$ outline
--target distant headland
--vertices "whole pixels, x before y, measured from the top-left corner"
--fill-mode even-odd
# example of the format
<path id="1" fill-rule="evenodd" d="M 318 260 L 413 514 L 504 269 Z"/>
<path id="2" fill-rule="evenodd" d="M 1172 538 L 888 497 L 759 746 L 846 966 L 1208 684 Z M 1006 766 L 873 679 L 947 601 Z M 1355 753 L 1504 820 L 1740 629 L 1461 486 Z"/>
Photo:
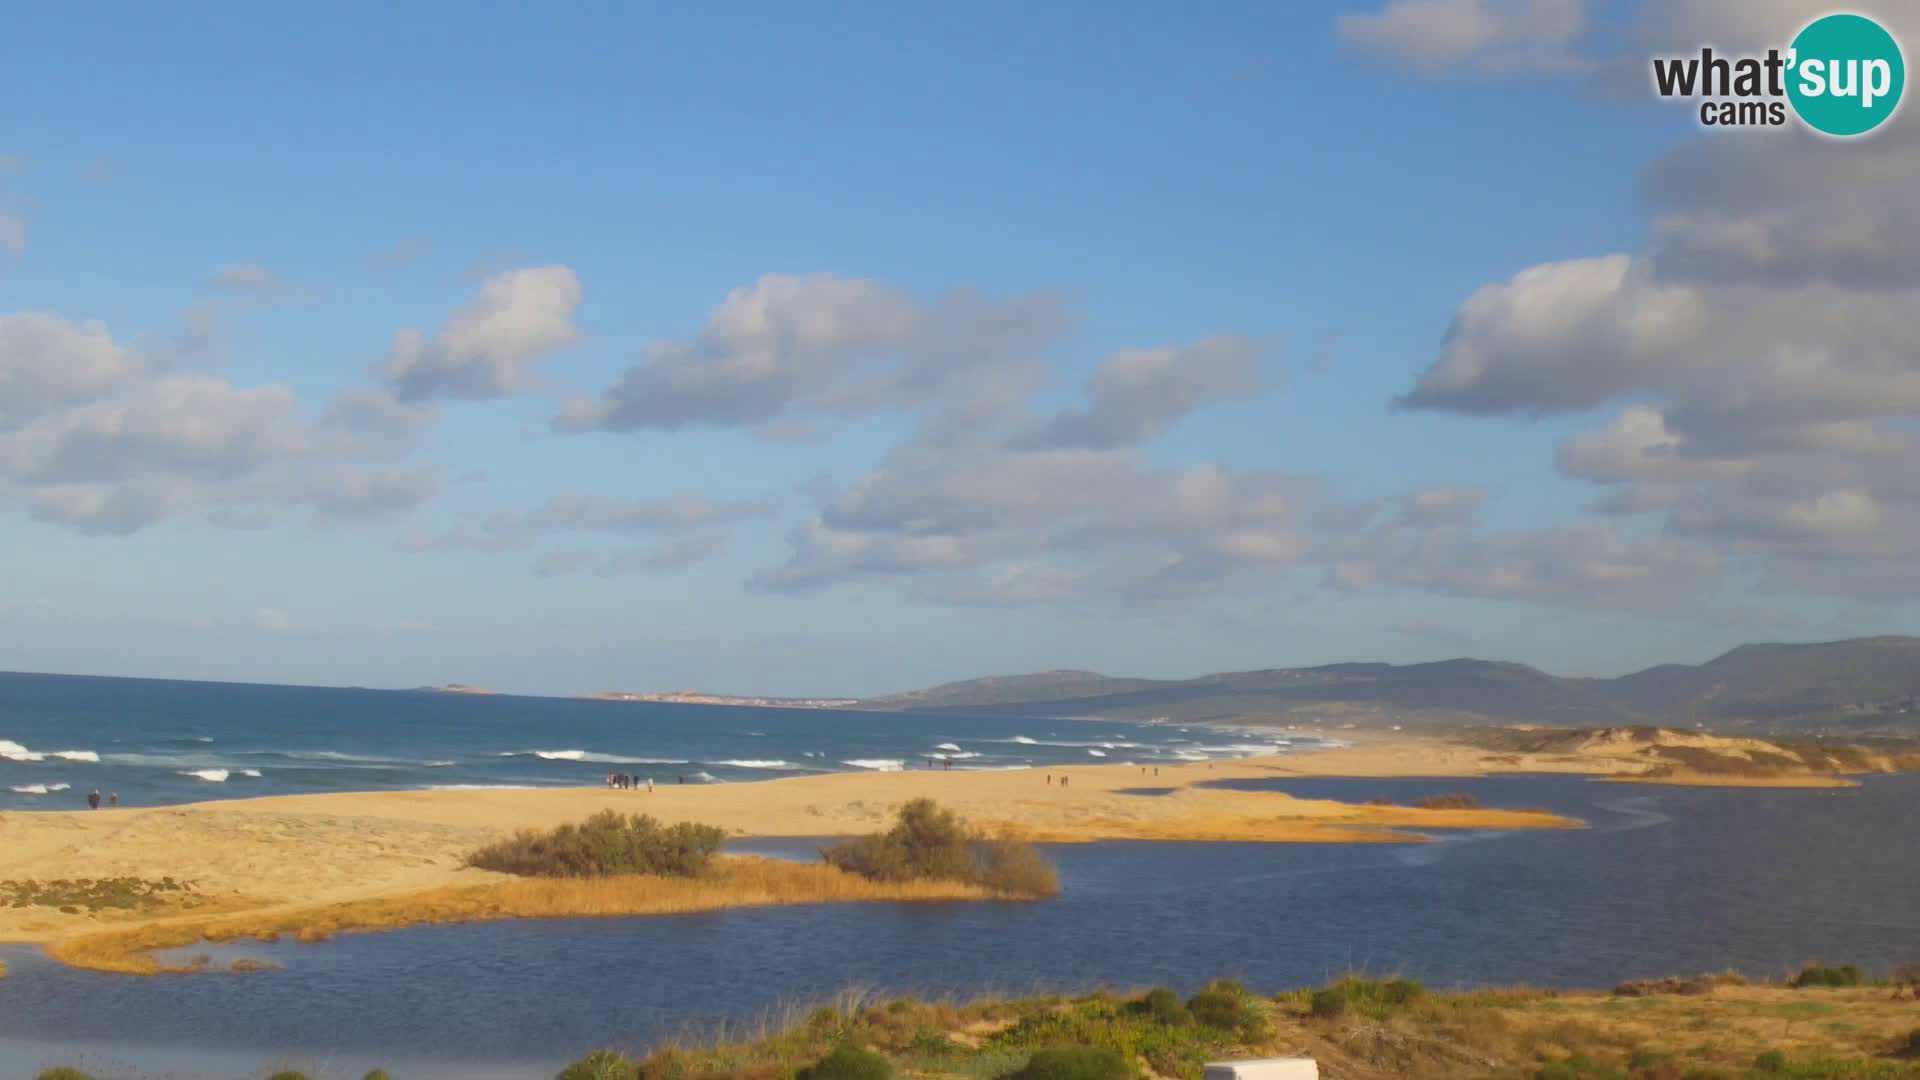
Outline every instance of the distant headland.
<path id="1" fill-rule="evenodd" d="M 643 692 L 604 691 L 584 696 L 591 700 L 742 706 L 770 708 L 837 709 L 854 707 L 859 700 L 851 698 L 802 698 L 724 695 L 691 690 Z"/>

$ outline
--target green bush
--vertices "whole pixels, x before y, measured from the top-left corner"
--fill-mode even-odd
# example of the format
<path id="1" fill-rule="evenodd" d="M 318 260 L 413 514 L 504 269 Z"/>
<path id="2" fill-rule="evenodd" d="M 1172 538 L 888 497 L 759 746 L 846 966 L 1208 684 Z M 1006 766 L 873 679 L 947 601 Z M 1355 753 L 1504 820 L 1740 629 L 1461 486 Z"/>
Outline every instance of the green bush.
<path id="1" fill-rule="evenodd" d="M 306 1074 L 296 1070 L 283 1070 L 270 1075 L 266 1080 L 311 1080 Z"/>
<path id="2" fill-rule="evenodd" d="M 1902 1058 L 1915 1059 L 1920 1059 L 1920 1027 L 1908 1034 L 1902 1043 L 1894 1052 L 1894 1056 Z"/>
<path id="3" fill-rule="evenodd" d="M 1758 1054 L 1753 1063 L 1753 1070 L 1765 1074 L 1776 1074 L 1785 1072 L 1790 1064 L 1784 1050 L 1774 1049 Z"/>
<path id="4" fill-rule="evenodd" d="M 641 1072 L 636 1064 L 620 1055 L 608 1050 L 600 1050 L 592 1053 L 580 1061 L 568 1065 L 556 1076 L 556 1080 L 637 1080 Z"/>
<path id="5" fill-rule="evenodd" d="M 1041 1049 L 1035 1052 L 1025 1066 L 1007 1075 L 1008 1080 L 1129 1080 L 1134 1071 L 1117 1051 L 1107 1048 L 1078 1046 Z"/>
<path id="6" fill-rule="evenodd" d="M 1240 1027 L 1245 1016 L 1245 1003 L 1243 999 L 1228 992 L 1209 989 L 1195 994 L 1187 1003 L 1187 1008 L 1194 1020 L 1205 1026 L 1226 1030 L 1233 1030 Z"/>
<path id="7" fill-rule="evenodd" d="M 470 866 L 524 876 L 547 877 L 591 877 L 626 874 L 653 874 L 692 877 L 703 872 L 726 838 L 723 829 L 689 822 L 666 826 L 647 815 L 626 816 L 611 810 L 598 813 L 580 825 L 566 824 L 545 833 L 525 829 L 512 838 L 486 846 L 468 857 Z"/>
<path id="8" fill-rule="evenodd" d="M 1818 965 L 1809 966 L 1791 979 L 1789 985 L 1795 988 L 1826 987 L 1831 988 L 1860 986 L 1864 980 L 1861 972 L 1856 966 L 1849 964 L 1837 968 Z"/>
<path id="9" fill-rule="evenodd" d="M 1162 987 L 1150 991 L 1141 1002 L 1142 1010 L 1159 1023 L 1175 1026 L 1184 1025 L 1192 1021 L 1192 1017 L 1187 1007 L 1173 990 Z"/>
<path id="10" fill-rule="evenodd" d="M 1031 845 L 1009 839 L 981 838 L 952 812 L 941 808 L 929 798 L 908 801 L 899 811 L 895 825 L 886 832 L 861 837 L 821 851 L 822 858 L 830 865 L 873 880 L 895 882 L 929 879 L 969 881 L 1013 895 L 1043 897 L 1059 892 L 1055 869 Z"/>
<path id="11" fill-rule="evenodd" d="M 826 1056 L 810 1067 L 800 1070 L 797 1080 L 891 1080 L 894 1068 L 886 1058 L 851 1043 L 842 1043 Z"/>
<path id="12" fill-rule="evenodd" d="M 1625 1077 L 1621 1071 L 1600 1065 L 1581 1055 L 1575 1055 L 1563 1061 L 1550 1064 L 1536 1071 L 1534 1080 L 1612 1080 Z"/>
<path id="13" fill-rule="evenodd" d="M 380 1069 L 376 1069 L 366 1073 L 362 1080 L 392 1080 L 391 1076 L 384 1070 Z"/>
<path id="14" fill-rule="evenodd" d="M 1418 1000 L 1425 994 L 1424 987 L 1416 981 L 1400 978 L 1389 980 L 1370 980 L 1350 977 L 1313 993 L 1310 999 L 1310 1010 L 1315 1017 L 1336 1018 L 1352 1011 L 1376 1019 L 1384 1019 L 1393 1012 Z"/>
<path id="15" fill-rule="evenodd" d="M 76 1068 L 64 1066 L 59 1066 L 46 1069 L 37 1074 L 36 1080 L 93 1080 L 88 1074 Z"/>

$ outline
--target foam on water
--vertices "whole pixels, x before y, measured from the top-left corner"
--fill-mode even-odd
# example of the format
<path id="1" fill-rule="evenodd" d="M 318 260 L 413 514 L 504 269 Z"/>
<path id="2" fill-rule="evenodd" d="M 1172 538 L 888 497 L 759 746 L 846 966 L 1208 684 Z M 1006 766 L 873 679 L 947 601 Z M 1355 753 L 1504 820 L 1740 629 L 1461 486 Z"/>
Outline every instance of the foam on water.
<path id="1" fill-rule="evenodd" d="M 771 770 L 793 770 L 800 767 L 783 760 L 768 760 L 746 759 L 744 760 L 722 760 L 708 763 L 713 765 L 746 769 Z"/>
<path id="2" fill-rule="evenodd" d="M 904 759 L 850 759 L 839 762 L 841 764 L 856 768 L 883 772 L 900 771 L 904 770 L 905 764 Z"/>
<path id="3" fill-rule="evenodd" d="M 0 739 L 0 760 L 19 762 L 40 762 L 53 758 L 74 762 L 89 763 L 98 763 L 100 759 L 96 752 L 87 750 L 65 750 L 46 752 L 34 752 L 23 744 L 7 739 Z"/>
<path id="4" fill-rule="evenodd" d="M 960 752 L 962 748 L 956 744 L 951 742 L 945 742 L 936 745 L 933 749 L 943 751 L 948 751 L 956 753 Z"/>
<path id="5" fill-rule="evenodd" d="M 33 795 L 42 795 L 69 790 L 71 785 L 64 783 L 40 784 L 31 784 L 11 786 L 10 790 L 18 794 Z"/>
<path id="6" fill-rule="evenodd" d="M 471 783 L 469 784 L 451 784 L 429 785 L 425 790 L 442 791 L 508 790 L 529 790 L 534 789 L 534 785 L 517 784 L 489 784 Z"/>
<path id="7" fill-rule="evenodd" d="M 220 768 L 209 768 L 197 770 L 181 770 L 178 775 L 211 783 L 225 783 L 231 774 L 228 769 Z"/>
<path id="8" fill-rule="evenodd" d="M 1106 753 L 1104 750 L 1096 748 L 1088 748 L 1087 753 L 1092 756 L 1097 757 L 1107 757 Z"/>
<path id="9" fill-rule="evenodd" d="M 608 764 L 647 764 L 670 765 L 689 764 L 688 760 L 651 757 L 640 757 L 602 753 L 579 749 L 561 749 L 557 750 L 530 750 L 523 754 L 515 752 L 503 752 L 499 756 L 506 757 L 529 756 L 550 761 L 560 761 Z"/>

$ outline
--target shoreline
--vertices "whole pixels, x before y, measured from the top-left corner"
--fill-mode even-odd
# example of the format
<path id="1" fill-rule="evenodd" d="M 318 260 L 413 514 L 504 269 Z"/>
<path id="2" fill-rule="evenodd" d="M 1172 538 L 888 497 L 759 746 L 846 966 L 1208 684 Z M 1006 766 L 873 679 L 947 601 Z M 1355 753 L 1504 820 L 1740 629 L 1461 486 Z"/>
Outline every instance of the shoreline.
<path id="1" fill-rule="evenodd" d="M 1543 811 L 1478 807 L 1441 809 L 1342 802 L 1212 785 L 1219 781 L 1324 777 L 1449 779 L 1520 773 L 1576 775 L 1631 782 L 1751 784 L 1751 777 L 1617 776 L 1621 759 L 1595 755 L 1499 753 L 1443 740 L 1353 732 L 1346 746 L 1255 758 L 1149 767 L 1097 764 L 1001 771 L 917 770 L 812 774 L 730 784 L 665 785 L 652 792 L 595 787 L 317 793 L 110 810 L 0 812 L 0 850 L 7 851 L 6 881 L 147 883 L 169 878 L 191 886 L 157 901 L 89 907 L 46 899 L 33 906 L 0 906 L 0 942 L 38 944 L 62 962 L 114 971 L 157 971 L 146 951 L 195 942 L 206 936 L 314 935 L 482 919 L 649 914 L 783 903 L 994 899 L 971 886 L 908 890 L 828 879 L 814 863 L 765 872 L 748 888 L 691 890 L 661 878 L 536 881 L 468 868 L 467 853 L 522 828 L 551 828 L 608 809 L 715 825 L 734 838 L 830 838 L 881 831 L 900 804 L 929 796 L 983 831 L 1047 844 L 1116 841 L 1306 843 L 1422 843 L 1441 830 L 1583 829 L 1586 823 Z M 1776 777 L 1768 786 L 1832 786 L 1836 778 Z M 730 856 L 732 867 L 766 861 Z"/>
<path id="2" fill-rule="evenodd" d="M 1278 777 L 1273 758 L 1147 768 L 1115 764 L 998 772 L 930 770 L 818 774 L 738 784 L 665 786 L 651 792 L 597 787 L 331 793 L 247 798 L 150 808 L 0 813 L 0 842 L 8 881 L 127 883 L 136 887 L 170 878 L 189 886 L 176 894 L 83 907 L 58 897 L 27 906 L 0 906 L 0 941 L 39 944 L 66 961 L 126 971 L 124 946 L 115 964 L 89 962 L 84 939 L 151 932 L 170 945 L 190 926 L 234 935 L 387 928 L 432 921 L 659 912 L 664 879 L 633 879 L 612 897 L 605 882 L 548 887 L 537 902 L 527 899 L 529 881 L 465 866 L 467 853 L 522 828 L 551 828 L 608 809 L 715 825 L 732 837 L 844 837 L 885 829 L 899 804 L 930 796 L 984 832 L 1058 844 L 1118 840 L 1308 843 L 1420 843 L 1429 830 L 1583 828 L 1582 822 L 1538 811 L 1359 805 L 1205 786 L 1208 781 Z M 790 877 L 772 889 L 746 895 L 705 895 L 700 908 L 865 899 L 985 899 L 948 890 L 937 897 L 853 894 L 843 884 Z M 1147 784 L 1174 789 L 1164 796 L 1129 793 Z"/>

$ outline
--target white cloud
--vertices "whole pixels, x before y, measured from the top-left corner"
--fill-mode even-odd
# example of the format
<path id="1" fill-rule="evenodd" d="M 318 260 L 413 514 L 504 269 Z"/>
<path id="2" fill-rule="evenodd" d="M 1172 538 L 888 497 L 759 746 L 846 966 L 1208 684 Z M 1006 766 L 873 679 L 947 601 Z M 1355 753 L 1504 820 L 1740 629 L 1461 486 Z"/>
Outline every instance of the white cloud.
<path id="1" fill-rule="evenodd" d="M 828 275 L 769 274 L 748 287 L 733 290 L 709 316 L 694 341 L 657 343 L 598 398 L 574 403 L 555 425 L 564 430 L 673 430 L 697 426 L 761 426 L 810 414 L 844 416 L 939 403 L 946 412 L 966 412 L 1007 380 L 1007 369 L 1024 365 L 1057 334 L 1065 319 L 1058 296 L 1037 293 L 1002 302 L 959 291 L 927 303 L 875 280 Z"/>
<path id="2" fill-rule="evenodd" d="M 14 212 L 0 211 L 0 249 L 4 249 L 8 254 L 16 256 L 24 254 L 26 247 L 26 223 L 24 217 Z"/>
<path id="3" fill-rule="evenodd" d="M 1252 397 L 1260 392 L 1260 345 L 1248 339 L 1224 335 L 1181 346 L 1123 350 L 1103 362 L 1087 391 L 1088 408 L 1065 411 L 1024 439 L 1038 446 L 1081 446 L 1095 449 L 1138 444 L 1156 438 L 1189 413 L 1215 403 Z"/>
<path id="4" fill-rule="evenodd" d="M 581 340 L 573 315 L 583 295 L 579 279 L 571 269 L 558 265 L 509 271 L 489 277 L 474 300 L 454 313 L 431 339 L 415 329 L 397 334 L 385 373 L 401 400 L 416 401 L 439 397 L 477 400 L 509 395 L 530 389 L 538 363 Z"/>
<path id="5" fill-rule="evenodd" d="M 173 370 L 171 354 L 142 352 L 117 343 L 102 323 L 77 323 L 45 313 L 0 314 L 0 504 L 17 506 L 40 518 L 86 531 L 126 533 L 172 518 L 197 516 L 222 524 L 257 527 L 292 509 L 327 518 L 375 515 L 407 509 L 429 498 L 437 488 L 437 469 L 394 460 L 402 445 L 335 421 L 307 418 L 290 388 L 281 385 L 239 386 L 221 376 Z"/>
<path id="6" fill-rule="evenodd" d="M 1920 202 L 1910 178 L 1920 172 L 1920 130 L 1909 125 L 1846 145 L 1791 131 L 1692 140 L 1672 151 L 1648 170 L 1649 228 L 1645 253 L 1543 264 L 1477 291 L 1460 309 L 1437 358 L 1404 401 L 1410 406 L 1469 413 L 1533 415 L 1613 408 L 1603 427 L 1564 440 L 1557 459 L 1563 473 L 1601 486 L 1600 510 L 1647 515 L 1671 536 L 1710 546 L 1773 587 L 1894 602 L 1920 594 L 1920 553 L 1901 540 L 1920 526 L 1920 442 L 1912 423 L 1920 409 L 1920 227 Z"/>

